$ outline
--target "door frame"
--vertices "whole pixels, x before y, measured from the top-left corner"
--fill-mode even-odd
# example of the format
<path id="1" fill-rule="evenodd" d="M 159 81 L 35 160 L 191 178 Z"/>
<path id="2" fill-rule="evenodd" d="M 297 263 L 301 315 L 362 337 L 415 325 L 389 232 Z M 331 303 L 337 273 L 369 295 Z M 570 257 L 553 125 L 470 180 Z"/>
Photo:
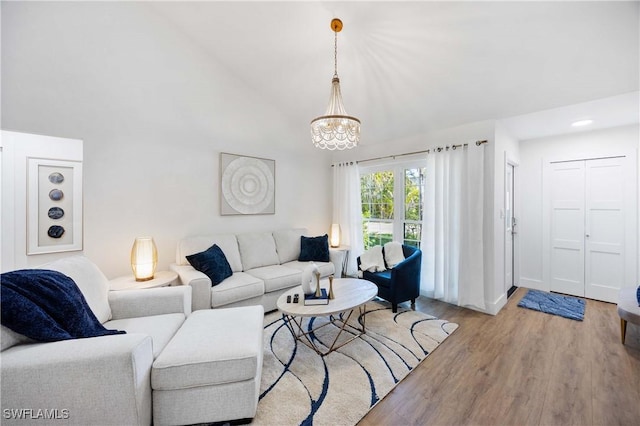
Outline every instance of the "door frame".
<path id="1" fill-rule="evenodd" d="M 638 248 L 640 210 L 638 206 L 640 202 L 640 180 L 638 176 L 637 150 L 633 149 L 626 151 L 614 151 L 588 155 L 572 155 L 566 154 L 562 156 L 542 158 L 542 264 L 542 277 L 541 290 L 550 292 L 550 263 L 551 222 L 550 195 L 550 168 L 552 163 L 599 159 L 617 157 L 627 157 L 629 170 L 625 171 L 636 190 L 632 192 L 636 199 L 629 202 L 632 210 L 631 217 L 626 218 L 626 226 L 632 229 L 626 229 L 625 233 L 629 238 L 625 243 L 625 276 L 627 285 L 633 285 L 637 282 L 640 265 L 640 252 Z"/>
<path id="2" fill-rule="evenodd" d="M 507 257 L 508 259 L 506 234 L 507 228 L 507 218 L 506 214 L 507 208 L 507 199 L 506 195 L 507 181 L 507 168 L 511 166 L 513 169 L 513 206 L 512 216 L 518 218 L 520 209 L 519 195 L 519 181 L 520 177 L 519 168 L 519 162 L 513 158 L 505 151 L 504 156 L 504 174 L 503 197 L 504 208 L 503 229 L 503 256 L 504 260 L 503 281 L 503 290 L 506 297 L 511 287 L 507 288 Z M 513 257 L 513 264 L 512 277 L 513 285 L 518 286 L 520 275 L 520 242 L 519 235 L 517 232 L 513 237 L 512 245 Z"/>

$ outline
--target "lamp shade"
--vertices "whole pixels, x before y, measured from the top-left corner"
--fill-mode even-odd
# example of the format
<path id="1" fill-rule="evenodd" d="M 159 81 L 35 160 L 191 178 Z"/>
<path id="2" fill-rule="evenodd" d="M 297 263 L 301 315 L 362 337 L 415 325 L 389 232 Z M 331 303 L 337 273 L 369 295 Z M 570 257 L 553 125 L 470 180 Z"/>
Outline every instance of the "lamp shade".
<path id="1" fill-rule="evenodd" d="M 330 228 L 330 246 L 336 248 L 334 247 L 339 247 L 341 242 L 341 229 L 339 224 L 332 224 Z"/>
<path id="2" fill-rule="evenodd" d="M 145 281 L 153 279 L 157 263 L 157 249 L 154 241 L 152 237 L 137 237 L 134 242 L 131 252 L 131 265 L 133 272 L 136 281 Z"/>

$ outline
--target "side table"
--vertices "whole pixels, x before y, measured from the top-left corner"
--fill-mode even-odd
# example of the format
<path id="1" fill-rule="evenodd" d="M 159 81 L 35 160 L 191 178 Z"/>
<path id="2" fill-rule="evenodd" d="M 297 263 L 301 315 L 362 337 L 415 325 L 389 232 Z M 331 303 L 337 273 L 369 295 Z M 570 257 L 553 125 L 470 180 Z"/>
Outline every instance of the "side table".
<path id="1" fill-rule="evenodd" d="M 343 256 L 342 261 L 341 269 L 340 271 L 340 275 L 337 274 L 338 271 L 336 271 L 336 278 L 341 278 L 346 277 L 347 273 L 348 260 L 349 256 L 350 246 L 342 245 L 336 247 L 330 247 L 330 251 L 336 251 L 341 252 Z"/>
<path id="2" fill-rule="evenodd" d="M 135 280 L 134 276 L 130 275 L 118 277 L 110 281 L 110 290 L 115 291 L 137 289 L 145 289 L 172 285 L 177 279 L 177 274 L 172 271 L 157 271 L 155 274 L 153 279 L 139 282 Z"/>

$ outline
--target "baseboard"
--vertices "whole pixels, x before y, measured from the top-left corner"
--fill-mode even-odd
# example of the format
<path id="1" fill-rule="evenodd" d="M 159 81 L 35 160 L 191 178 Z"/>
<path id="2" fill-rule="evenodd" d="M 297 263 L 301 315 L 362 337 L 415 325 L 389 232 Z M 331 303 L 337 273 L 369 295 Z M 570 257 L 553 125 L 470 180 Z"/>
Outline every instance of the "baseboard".
<path id="1" fill-rule="evenodd" d="M 497 315 L 500 310 L 506 305 L 507 301 L 507 297 L 506 293 L 504 293 L 500 295 L 500 297 L 495 301 L 486 303 L 486 306 L 485 313 L 492 315 Z"/>
<path id="2" fill-rule="evenodd" d="M 518 286 L 521 287 L 538 290 L 545 291 L 549 291 L 549 287 L 541 280 L 533 279 L 529 278 L 521 277 L 519 281 Z"/>

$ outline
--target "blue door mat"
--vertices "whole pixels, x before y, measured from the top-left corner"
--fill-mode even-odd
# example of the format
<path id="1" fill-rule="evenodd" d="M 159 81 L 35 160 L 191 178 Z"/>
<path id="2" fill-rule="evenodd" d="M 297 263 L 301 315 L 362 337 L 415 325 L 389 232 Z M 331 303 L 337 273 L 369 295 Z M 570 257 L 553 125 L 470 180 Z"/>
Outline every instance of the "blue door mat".
<path id="1" fill-rule="evenodd" d="M 584 319 L 585 303 L 584 299 L 556 294 L 530 289 L 524 297 L 519 302 L 517 306 L 538 311 L 560 316 L 574 320 L 581 321 Z"/>

